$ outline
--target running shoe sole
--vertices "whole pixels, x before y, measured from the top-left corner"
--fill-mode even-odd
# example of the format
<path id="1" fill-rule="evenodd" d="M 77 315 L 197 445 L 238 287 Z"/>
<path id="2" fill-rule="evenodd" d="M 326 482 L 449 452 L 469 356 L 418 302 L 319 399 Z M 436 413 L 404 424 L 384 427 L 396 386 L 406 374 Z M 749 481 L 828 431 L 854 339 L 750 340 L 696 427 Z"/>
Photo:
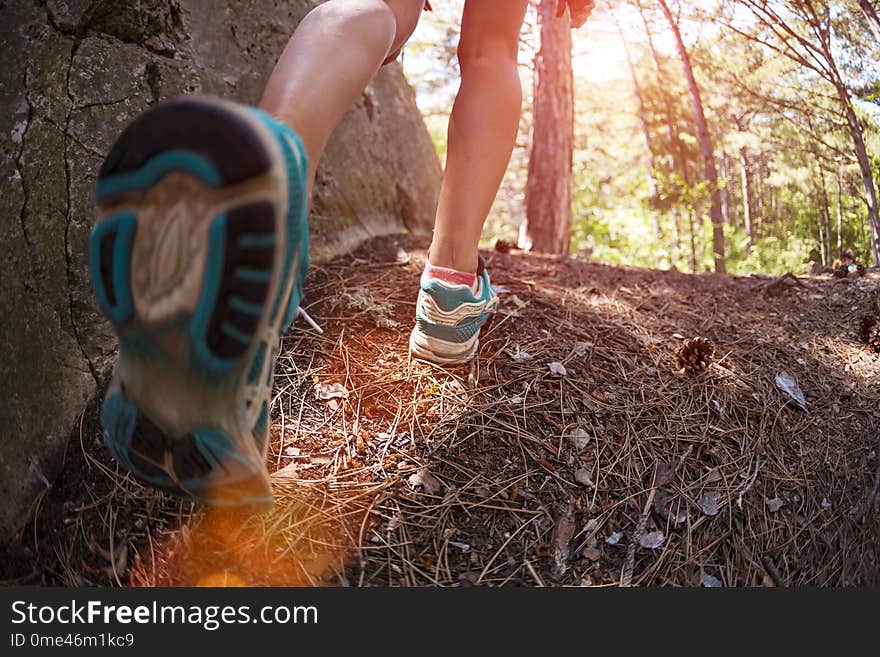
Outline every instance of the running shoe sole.
<path id="1" fill-rule="evenodd" d="M 304 231 L 306 163 L 300 140 L 261 112 L 230 103 L 198 98 L 168 100 L 140 116 L 120 135 L 103 164 L 95 190 L 100 217 L 91 235 L 91 273 L 99 305 L 119 336 L 119 357 L 101 415 L 105 442 L 118 462 L 143 483 L 213 505 L 269 504 L 273 501 L 266 463 L 270 392 L 279 337 L 291 320 L 307 252 L 307 236 Z"/>

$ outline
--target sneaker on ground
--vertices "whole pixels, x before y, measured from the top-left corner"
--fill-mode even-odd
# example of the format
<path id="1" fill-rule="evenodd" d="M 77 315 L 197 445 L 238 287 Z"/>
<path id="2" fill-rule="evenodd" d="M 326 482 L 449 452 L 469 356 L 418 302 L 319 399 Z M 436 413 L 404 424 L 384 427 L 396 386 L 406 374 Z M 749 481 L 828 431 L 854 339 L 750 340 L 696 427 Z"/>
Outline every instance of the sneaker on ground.
<path id="1" fill-rule="evenodd" d="M 491 285 L 484 261 L 480 257 L 474 286 L 453 283 L 430 275 L 430 267 L 423 273 L 416 308 L 416 324 L 410 337 L 410 351 L 414 357 L 442 365 L 453 365 L 466 363 L 474 357 L 479 345 L 480 330 L 497 307 L 498 297 Z"/>

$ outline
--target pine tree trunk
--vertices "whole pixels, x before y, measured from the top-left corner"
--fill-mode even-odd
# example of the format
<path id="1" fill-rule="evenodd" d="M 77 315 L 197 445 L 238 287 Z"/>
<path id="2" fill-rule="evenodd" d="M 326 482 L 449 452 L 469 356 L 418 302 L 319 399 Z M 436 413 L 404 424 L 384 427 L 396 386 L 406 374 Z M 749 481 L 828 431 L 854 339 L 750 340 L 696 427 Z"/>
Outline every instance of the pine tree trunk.
<path id="1" fill-rule="evenodd" d="M 827 255 L 827 259 L 823 264 L 829 265 L 833 259 L 832 252 L 832 245 L 831 222 L 829 200 L 824 175 L 820 167 L 819 172 L 819 181 L 821 196 L 824 223 L 825 243 L 825 251 Z"/>
<path id="2" fill-rule="evenodd" d="M 837 193 L 837 244 L 838 258 L 843 249 L 843 199 L 842 178 L 839 162 L 836 169 Z"/>
<path id="3" fill-rule="evenodd" d="M 877 11 L 869 0 L 858 0 L 858 3 L 876 39 L 880 42 L 880 18 Z"/>
<path id="4" fill-rule="evenodd" d="M 744 225 L 748 239 L 746 247 L 746 253 L 749 254 L 754 244 L 754 236 L 752 212 L 752 200 L 753 194 L 752 190 L 749 160 L 746 148 L 742 147 L 739 152 L 741 169 L 742 208 Z"/>
<path id="5" fill-rule="evenodd" d="M 688 212 L 689 228 L 690 246 L 689 261 L 690 271 L 694 273 L 697 271 L 696 242 L 696 225 L 693 208 Z"/>
<path id="6" fill-rule="evenodd" d="M 667 95 L 663 96 L 666 125 L 669 142 L 671 146 L 671 162 L 670 173 L 679 172 L 685 182 L 689 183 L 686 165 L 684 161 L 683 146 L 677 130 L 671 104 Z M 649 24 L 641 0 L 637 0 L 638 7 L 644 27 L 658 82 L 662 87 L 664 76 L 659 56 Z M 673 229 L 671 250 L 673 263 L 680 257 L 682 236 L 681 223 L 681 211 L 679 207 L 675 207 L 673 211 Z"/>
<path id="7" fill-rule="evenodd" d="M 863 131 L 850 101 L 848 92 L 842 82 L 838 92 L 845 105 L 847 120 L 854 143 L 857 158 L 862 176 L 863 185 L 866 193 L 866 200 L 868 208 L 868 223 L 870 230 L 870 240 L 873 266 L 880 266 L 880 214 L 878 214 L 878 200 L 871 166 L 864 139 Z"/>
<path id="8" fill-rule="evenodd" d="M 729 175 L 729 166 L 727 153 L 723 153 L 721 160 L 721 179 L 723 183 L 721 187 L 721 209 L 723 222 L 727 225 L 735 228 L 735 221 L 734 217 L 730 211 L 730 197 L 729 188 L 727 184 Z"/>
<path id="9" fill-rule="evenodd" d="M 649 194 L 649 211 L 652 219 L 655 236 L 662 240 L 662 234 L 657 207 L 658 197 L 658 187 L 655 172 L 656 167 L 650 129 L 644 96 L 632 56 L 630 46 L 619 22 L 615 16 L 615 21 L 619 35 L 623 44 L 636 100 L 646 154 L 645 164 L 647 172 L 647 179 Z"/>
<path id="10" fill-rule="evenodd" d="M 565 254 L 569 252 L 572 226 L 572 167 L 574 134 L 573 79 L 571 54 L 572 46 L 570 22 L 567 12 L 563 17 L 556 18 L 556 0 L 541 0 L 538 10 L 538 22 L 540 29 L 540 46 L 535 63 L 535 78 L 533 123 L 526 190 L 526 219 L 521 227 L 519 241 L 521 248 L 539 252 Z"/>
<path id="11" fill-rule="evenodd" d="M 689 55 L 685 46 L 678 26 L 665 0 L 657 0 L 665 16 L 675 39 L 693 105 L 698 138 L 704 162 L 704 178 L 712 191 L 710 213 L 713 229 L 713 249 L 716 273 L 725 273 L 725 251 L 723 219 L 721 213 L 720 193 L 711 137 L 709 132 L 699 88 L 695 78 Z"/>
<path id="12" fill-rule="evenodd" d="M 839 71 L 830 43 L 830 39 L 821 39 L 821 47 L 828 66 L 829 81 L 834 85 L 845 114 L 850 134 L 853 141 L 856 156 L 862 177 L 866 203 L 868 208 L 868 224 L 870 232 L 870 240 L 873 266 L 880 266 L 880 214 L 877 193 L 873 178 L 873 173 L 865 142 L 864 133 L 855 111 L 849 91 Z"/>

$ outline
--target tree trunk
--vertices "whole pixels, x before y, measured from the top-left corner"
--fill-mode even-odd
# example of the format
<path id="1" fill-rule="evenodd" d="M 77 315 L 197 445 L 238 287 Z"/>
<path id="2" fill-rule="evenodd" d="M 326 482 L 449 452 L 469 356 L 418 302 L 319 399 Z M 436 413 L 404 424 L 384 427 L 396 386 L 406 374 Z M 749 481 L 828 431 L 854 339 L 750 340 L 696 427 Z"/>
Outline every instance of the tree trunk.
<path id="1" fill-rule="evenodd" d="M 728 158 L 727 154 L 723 153 L 721 160 L 721 179 L 722 183 L 721 188 L 721 209 L 723 222 L 727 225 L 735 228 L 735 221 L 730 209 L 730 196 L 728 184 L 729 171 Z"/>
<path id="2" fill-rule="evenodd" d="M 541 0 L 538 10 L 538 22 L 540 29 L 540 47 L 535 60 L 533 123 L 526 190 L 526 219 L 521 227 L 519 241 L 521 248 L 540 252 L 562 254 L 569 253 L 572 224 L 572 173 L 574 130 L 572 48 L 570 21 L 567 12 L 561 19 L 555 16 L 557 0 Z"/>
<path id="3" fill-rule="evenodd" d="M 840 165 L 838 162 L 836 169 L 837 195 L 837 244 L 838 258 L 843 249 L 843 198 L 842 179 Z"/>
<path id="4" fill-rule="evenodd" d="M 650 129 L 644 97 L 629 45 L 619 21 L 615 17 L 615 21 L 619 35 L 623 44 L 636 100 L 646 154 L 645 164 L 647 172 L 647 180 L 649 192 L 649 209 L 652 219 L 655 234 L 658 240 L 662 239 L 662 234 L 657 207 L 658 201 L 658 187 L 655 173 L 656 167 Z"/>
<path id="5" fill-rule="evenodd" d="M 877 11 L 869 0 L 858 0 L 858 3 L 867 21 L 869 26 L 878 42 L 880 42 L 880 18 Z"/>
<path id="6" fill-rule="evenodd" d="M 739 152 L 741 171 L 742 207 L 744 225 L 748 239 L 746 247 L 746 253 L 749 254 L 754 244 L 754 236 L 752 210 L 752 200 L 753 194 L 752 190 L 749 160 L 746 148 L 742 147 Z"/>
<path id="7" fill-rule="evenodd" d="M 823 214 L 825 241 L 824 250 L 827 255 L 827 260 L 822 264 L 829 265 L 833 259 L 832 252 L 832 246 L 831 223 L 829 201 L 824 175 L 820 167 L 818 174 L 819 174 L 819 187 L 821 198 L 821 202 Z"/>
<path id="8" fill-rule="evenodd" d="M 870 241 L 873 267 L 880 266 L 880 215 L 878 215 L 878 204 L 876 190 L 874 183 L 872 170 L 865 143 L 862 129 L 849 98 L 848 91 L 841 81 L 838 91 L 846 111 L 847 120 L 854 143 L 857 158 L 862 176 L 862 180 L 866 195 L 866 201 L 868 208 L 868 222 L 870 230 Z"/>
<path id="9" fill-rule="evenodd" d="M 681 245 L 681 209 L 677 206 L 672 209 L 673 211 L 672 239 L 671 260 L 673 265 L 677 262 L 680 257 Z"/>
<path id="10" fill-rule="evenodd" d="M 873 266 L 880 266 L 880 213 L 878 213 L 878 199 L 872 169 L 865 142 L 863 130 L 854 109 L 849 90 L 840 74 L 830 43 L 830 38 L 821 38 L 820 43 L 822 52 L 826 60 L 829 77 L 829 81 L 833 84 L 843 107 L 862 177 L 863 186 L 865 191 L 865 199 L 868 209 L 868 223 L 870 231 L 870 241 Z"/>
<path id="11" fill-rule="evenodd" d="M 689 55 L 685 46 L 678 26 L 665 0 L 658 0 L 659 5 L 665 16 L 675 39 L 693 105 L 698 138 L 704 162 L 704 178 L 712 191 L 710 213 L 713 229 L 713 249 L 716 273 L 725 273 L 725 252 L 723 219 L 721 215 L 720 193 L 711 137 L 709 132 L 699 88 L 695 78 Z"/>
<path id="12" fill-rule="evenodd" d="M 697 271 L 696 242 L 695 225 L 694 210 L 690 209 L 688 212 L 689 227 L 690 247 L 689 259 L 690 271 L 695 273 Z"/>
<path id="13" fill-rule="evenodd" d="M 671 148 L 671 162 L 670 173 L 679 172 L 685 182 L 689 184 L 688 174 L 684 154 L 683 145 L 679 136 L 671 105 L 668 96 L 664 95 L 663 99 L 665 114 L 665 118 L 669 141 Z M 643 23 L 658 83 L 662 86 L 664 80 L 664 76 L 659 56 L 654 40 L 641 0 L 636 0 Z M 680 256 L 682 240 L 681 215 L 681 209 L 677 205 L 673 209 L 673 223 L 672 246 L 673 262 L 677 261 Z"/>

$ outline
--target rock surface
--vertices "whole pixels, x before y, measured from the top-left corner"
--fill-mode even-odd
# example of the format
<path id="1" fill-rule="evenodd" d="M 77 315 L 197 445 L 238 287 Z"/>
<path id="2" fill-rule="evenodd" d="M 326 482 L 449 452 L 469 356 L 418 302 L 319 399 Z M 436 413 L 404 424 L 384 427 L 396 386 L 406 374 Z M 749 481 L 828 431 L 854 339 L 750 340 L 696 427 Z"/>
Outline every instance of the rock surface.
<path id="1" fill-rule="evenodd" d="M 0 360 L 0 497 L 0 543 L 14 538 L 63 464 L 64 445 L 83 407 L 109 373 L 117 344 L 92 299 L 87 268 L 88 236 L 94 221 L 89 192 L 104 154 L 123 125 L 152 104 L 179 93 L 203 93 L 254 103 L 295 25 L 316 2 L 305 0 L 235 0 L 218 4 L 196 0 L 25 0 L 0 3 L 0 171 L 0 278 L 3 282 L 0 298 L 2 356 Z M 440 165 L 399 65 L 386 66 L 339 125 L 319 170 L 311 219 L 313 259 L 323 259 L 349 249 L 369 236 L 404 231 L 423 233 L 429 231 L 439 188 Z"/>

